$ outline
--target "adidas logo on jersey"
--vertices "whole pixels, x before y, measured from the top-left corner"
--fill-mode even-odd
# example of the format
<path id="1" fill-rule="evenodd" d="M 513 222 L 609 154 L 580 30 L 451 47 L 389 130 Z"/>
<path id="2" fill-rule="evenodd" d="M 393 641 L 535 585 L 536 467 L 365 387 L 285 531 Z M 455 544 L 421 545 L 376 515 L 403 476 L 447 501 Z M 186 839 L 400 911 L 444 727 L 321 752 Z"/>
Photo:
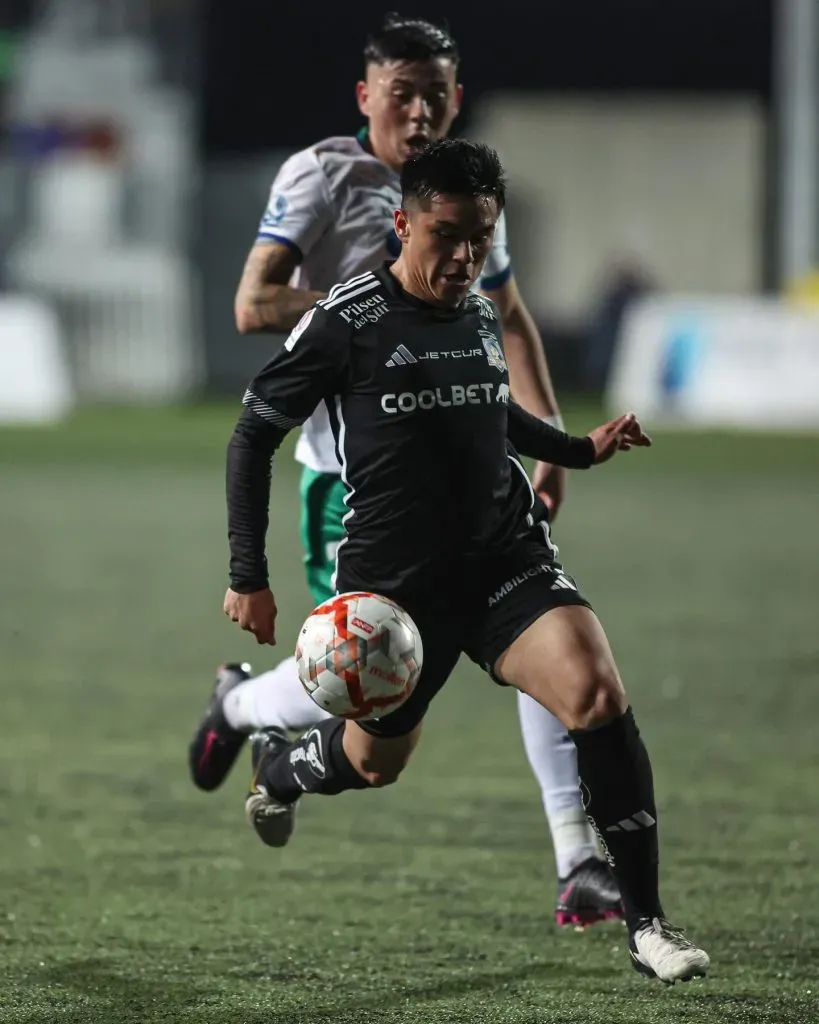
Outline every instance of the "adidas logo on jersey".
<path id="1" fill-rule="evenodd" d="M 386 363 L 386 367 L 392 367 L 415 363 L 418 361 L 406 346 L 401 344 Z"/>

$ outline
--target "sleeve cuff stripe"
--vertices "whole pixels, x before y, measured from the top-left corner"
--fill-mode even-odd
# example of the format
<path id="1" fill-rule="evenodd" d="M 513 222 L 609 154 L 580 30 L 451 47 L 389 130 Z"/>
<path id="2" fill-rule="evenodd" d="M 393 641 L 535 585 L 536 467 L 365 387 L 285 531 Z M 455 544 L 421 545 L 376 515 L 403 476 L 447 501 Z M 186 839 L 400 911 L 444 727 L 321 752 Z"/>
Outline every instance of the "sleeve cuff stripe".
<path id="1" fill-rule="evenodd" d="M 257 242 L 268 242 L 275 241 L 286 246 L 295 252 L 298 256 L 300 260 L 303 259 L 303 254 L 298 244 L 285 236 L 272 232 L 268 232 L 263 230 L 259 230 L 256 239 Z"/>

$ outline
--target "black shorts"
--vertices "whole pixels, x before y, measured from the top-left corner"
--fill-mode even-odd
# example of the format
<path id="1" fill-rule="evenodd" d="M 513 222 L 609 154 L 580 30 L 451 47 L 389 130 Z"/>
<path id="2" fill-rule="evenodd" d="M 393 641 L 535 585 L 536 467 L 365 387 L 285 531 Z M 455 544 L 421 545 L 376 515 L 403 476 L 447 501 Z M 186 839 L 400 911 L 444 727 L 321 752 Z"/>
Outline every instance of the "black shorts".
<path id="1" fill-rule="evenodd" d="M 425 600 L 389 595 L 406 609 L 413 618 L 422 636 L 424 652 L 422 673 L 414 691 L 407 701 L 395 711 L 381 718 L 358 722 L 361 728 L 375 736 L 396 737 L 410 733 L 423 718 L 431 701 L 450 676 L 462 652 L 485 669 L 496 682 L 492 669 L 498 659 L 517 637 L 544 613 L 554 608 L 569 605 L 591 606 L 579 591 L 575 582 L 554 558 L 554 551 L 533 531 L 502 554 L 486 555 L 474 561 L 460 584 L 443 596 L 430 594 Z"/>

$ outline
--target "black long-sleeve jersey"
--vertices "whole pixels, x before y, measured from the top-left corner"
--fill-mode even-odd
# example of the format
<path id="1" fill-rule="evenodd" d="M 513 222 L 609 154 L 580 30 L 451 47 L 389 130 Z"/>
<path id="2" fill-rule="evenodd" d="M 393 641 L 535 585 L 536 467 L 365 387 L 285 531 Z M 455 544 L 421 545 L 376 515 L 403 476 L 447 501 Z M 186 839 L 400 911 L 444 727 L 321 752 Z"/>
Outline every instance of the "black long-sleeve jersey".
<path id="1" fill-rule="evenodd" d="M 498 309 L 489 299 L 472 293 L 454 310 L 443 310 L 420 301 L 402 288 L 387 266 L 337 286 L 302 318 L 281 349 L 251 383 L 244 397 L 245 409 L 230 443 L 228 462 L 228 508 L 232 587 L 245 592 L 267 585 L 265 553 L 271 455 L 287 431 L 301 424 L 322 400 L 327 405 L 347 493 L 346 537 L 337 550 L 339 575 L 347 589 L 357 587 L 393 595 L 421 593 L 441 587 L 466 561 L 485 551 L 503 550 L 531 524 L 534 494 L 516 452 L 575 468 L 589 467 L 595 450 L 589 438 L 572 438 L 532 417 L 511 401 Z"/>

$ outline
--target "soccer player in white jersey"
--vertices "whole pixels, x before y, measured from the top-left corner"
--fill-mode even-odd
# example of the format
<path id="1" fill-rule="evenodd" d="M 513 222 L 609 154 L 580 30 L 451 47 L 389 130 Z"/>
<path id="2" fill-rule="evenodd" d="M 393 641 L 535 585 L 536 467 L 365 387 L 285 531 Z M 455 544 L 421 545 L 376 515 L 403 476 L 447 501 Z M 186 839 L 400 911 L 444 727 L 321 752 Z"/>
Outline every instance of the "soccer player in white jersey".
<path id="1" fill-rule="evenodd" d="M 333 285 L 377 268 L 400 250 L 393 228 L 393 212 L 400 204 L 399 171 L 408 157 L 431 141 L 446 136 L 459 110 L 463 90 L 457 79 L 458 51 L 450 32 L 427 22 L 388 15 L 381 29 L 369 38 L 365 51 L 365 78 L 357 84 L 357 105 L 369 124 L 357 137 L 330 137 L 290 157 L 279 171 L 237 291 L 235 310 L 239 332 L 288 332 Z M 526 753 L 540 787 L 555 849 L 558 877 L 556 917 L 559 924 L 586 925 L 623 915 L 616 882 L 600 854 L 584 810 L 578 782 L 576 749 L 562 724 L 527 695 L 518 692 L 518 709 Z M 198 788 L 213 790 L 223 782 L 249 733 L 265 727 L 300 733 L 328 716 L 306 694 L 299 680 L 295 659 L 291 656 L 270 671 L 251 679 L 248 666 L 226 665 L 219 668 L 214 692 L 190 748 L 191 775 Z M 335 549 L 343 536 L 344 489 L 326 408 L 323 403 L 303 426 L 295 454 L 303 466 L 301 531 L 309 589 L 317 604 L 332 596 Z M 500 307 L 512 390 L 518 402 L 530 412 L 559 425 L 560 420 L 539 333 L 517 289 L 511 266 L 503 217 L 479 285 Z M 565 470 L 545 464 L 535 466 L 533 486 L 554 517 L 564 494 Z M 360 316 L 366 316 L 366 296 L 362 296 Z M 392 357 L 400 364 L 405 357 L 399 350 Z"/>

